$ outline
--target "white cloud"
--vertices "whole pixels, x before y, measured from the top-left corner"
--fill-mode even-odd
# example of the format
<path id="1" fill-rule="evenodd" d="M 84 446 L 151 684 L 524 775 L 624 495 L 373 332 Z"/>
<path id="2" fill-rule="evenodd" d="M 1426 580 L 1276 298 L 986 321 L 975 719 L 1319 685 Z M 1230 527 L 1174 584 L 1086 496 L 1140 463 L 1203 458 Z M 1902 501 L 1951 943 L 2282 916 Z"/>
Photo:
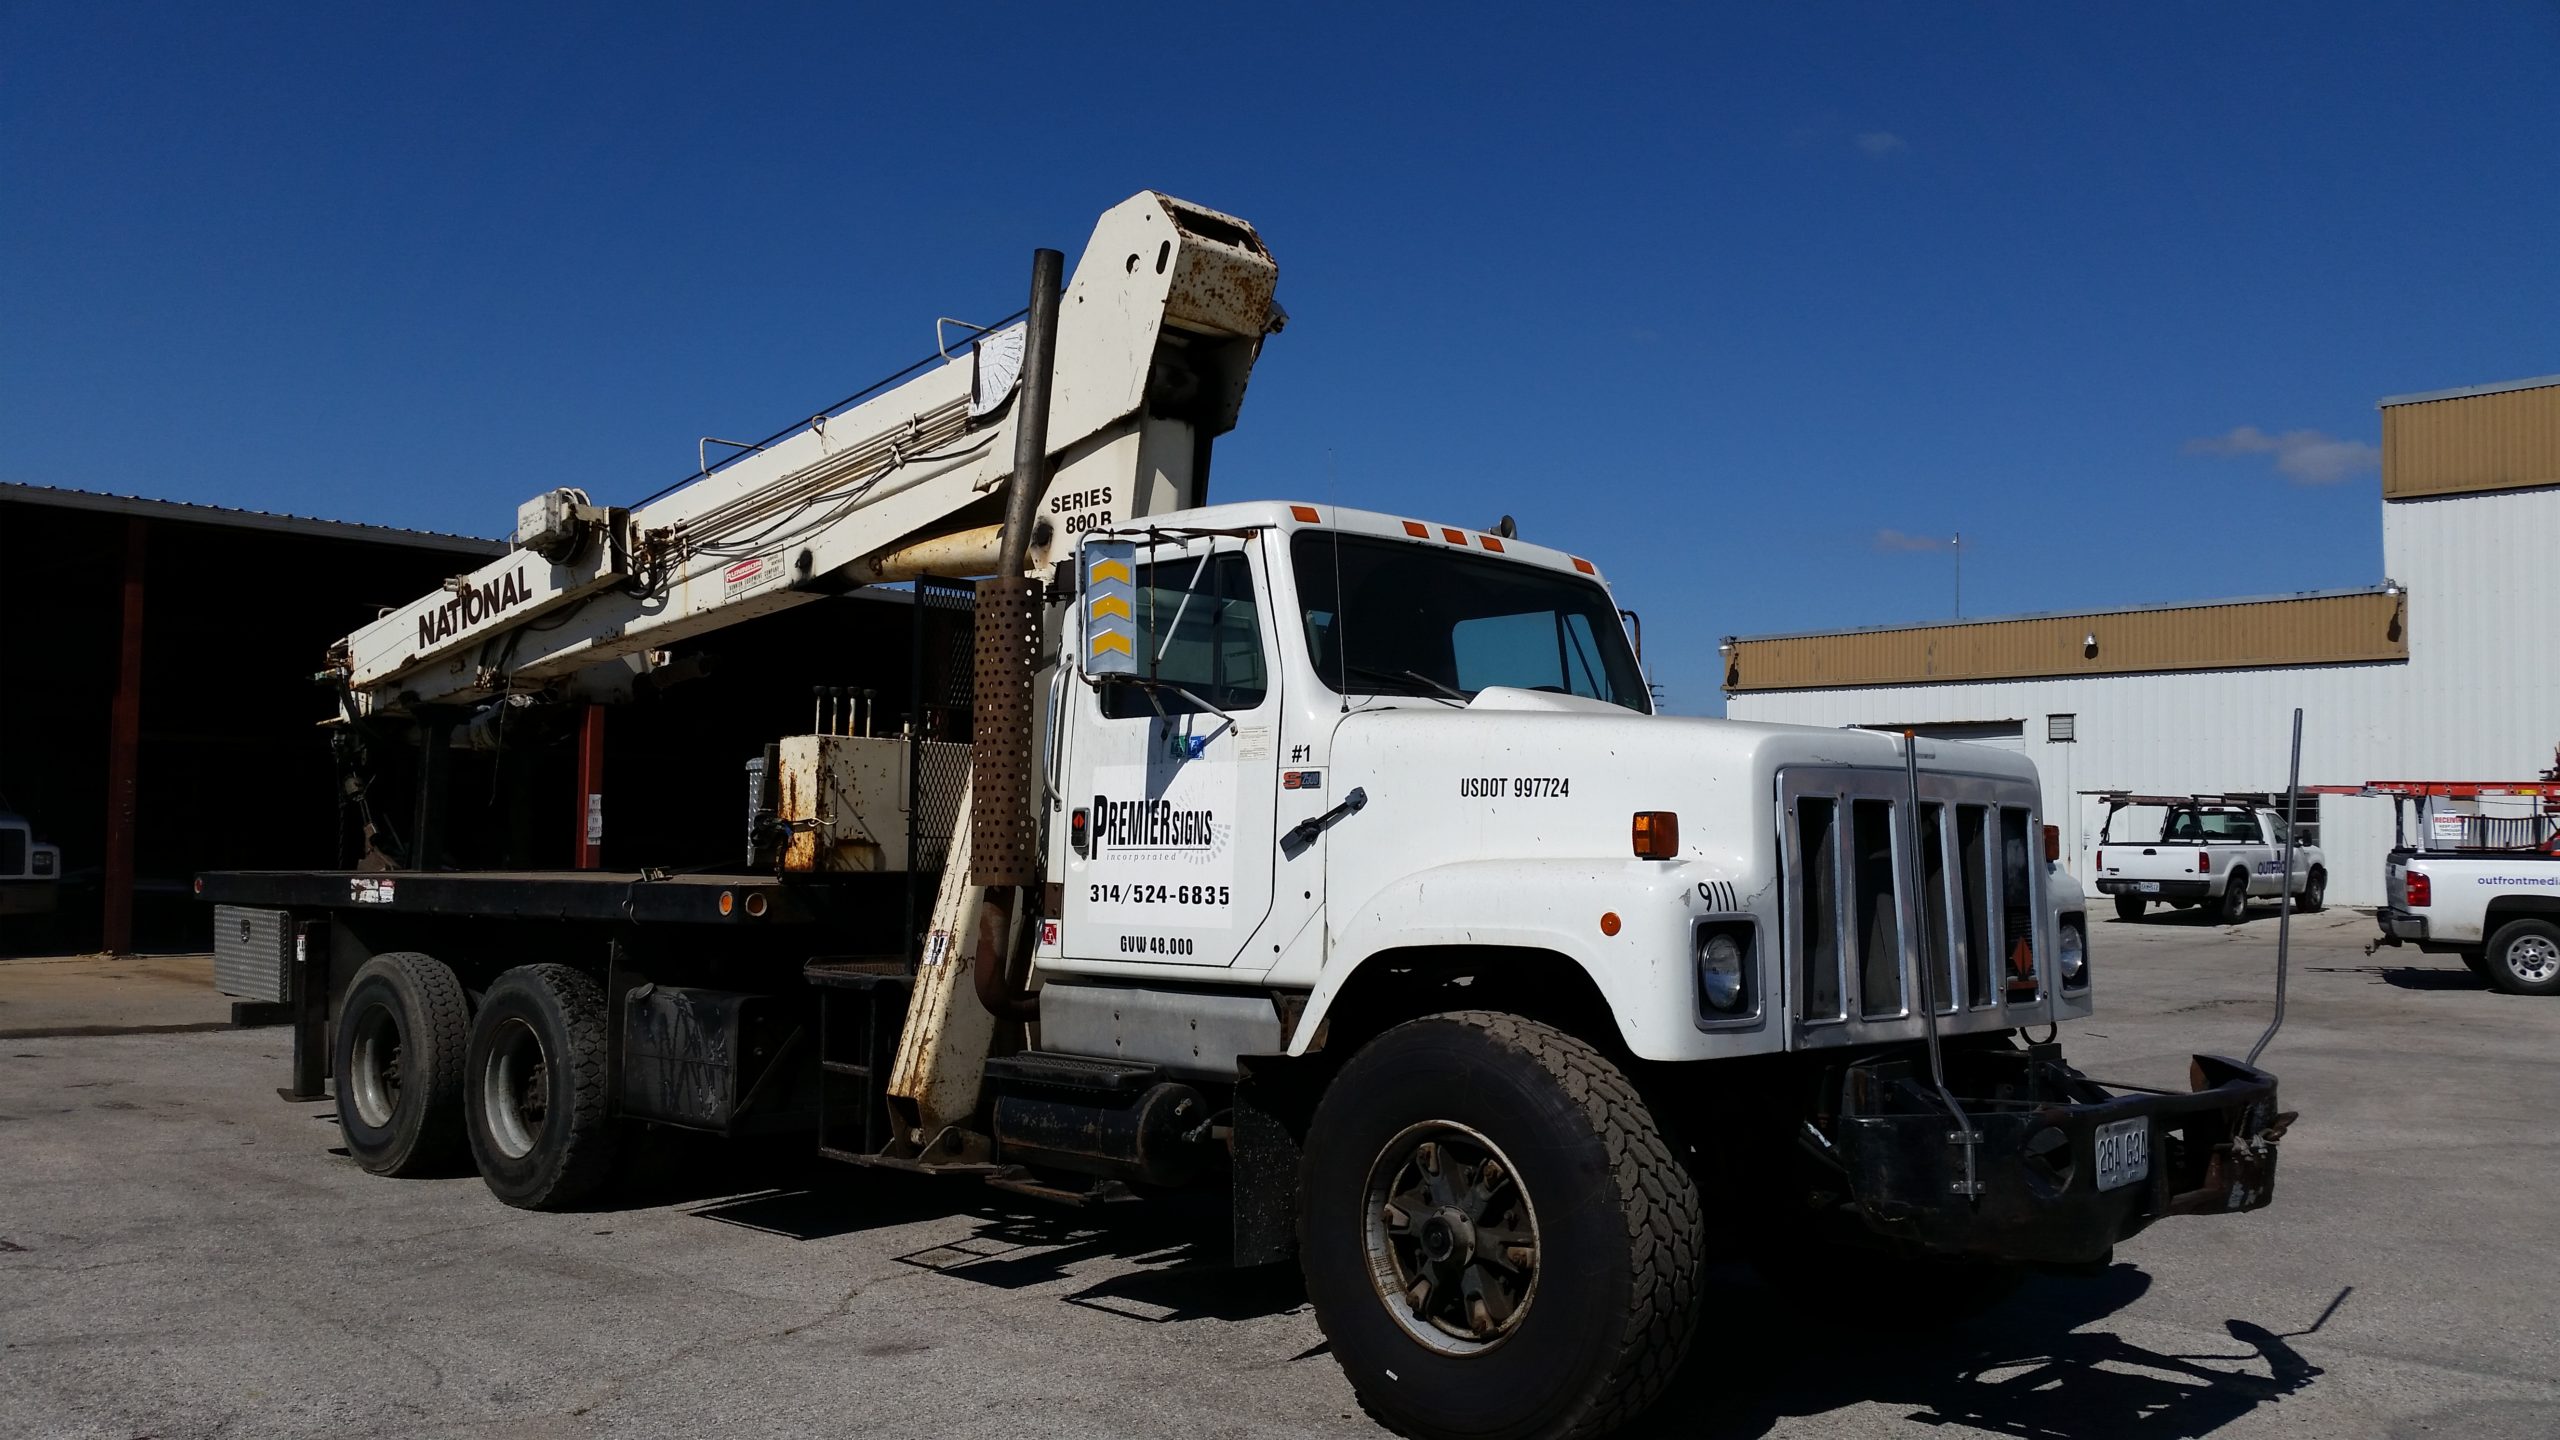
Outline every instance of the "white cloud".
<path id="1" fill-rule="evenodd" d="M 1943 538 L 1911 534 L 1890 528 L 1876 530 L 1872 540 L 1873 547 L 1877 552 L 1894 553 L 1909 553 L 1930 552 L 1951 547 L 1951 541 Z"/>
<path id="2" fill-rule="evenodd" d="M 2275 470 L 2294 482 L 2303 485 L 2330 485 L 2379 467 L 2379 448 L 2360 441 L 2340 439 L 2315 430 L 2304 429 L 2272 434 L 2245 424 L 2223 435 L 2189 440 L 2183 448 L 2187 454 L 2227 456 L 2273 454 Z"/>
<path id="3" fill-rule="evenodd" d="M 1899 135 L 1886 131 L 1871 131 L 1857 134 L 1854 141 L 1858 148 L 1870 157 L 1882 159 L 1907 150 L 1908 143 Z"/>

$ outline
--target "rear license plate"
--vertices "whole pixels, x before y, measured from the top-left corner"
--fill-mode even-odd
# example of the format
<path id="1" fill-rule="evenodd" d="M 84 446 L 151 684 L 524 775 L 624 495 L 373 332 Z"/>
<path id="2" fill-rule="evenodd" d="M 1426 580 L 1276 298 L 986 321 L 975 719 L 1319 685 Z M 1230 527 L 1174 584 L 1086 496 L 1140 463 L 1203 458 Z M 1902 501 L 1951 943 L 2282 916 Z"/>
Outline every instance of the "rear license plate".
<path id="1" fill-rule="evenodd" d="M 2140 881 L 2136 883 L 2136 890 L 2141 893 L 2158 893 L 2161 887 L 2159 881 Z"/>
<path id="2" fill-rule="evenodd" d="M 2129 1186 L 2147 1179 L 2149 1171 L 2149 1131 L 2148 1116 L 2102 1125 L 2095 1134 L 2096 1189 L 2102 1192 Z"/>

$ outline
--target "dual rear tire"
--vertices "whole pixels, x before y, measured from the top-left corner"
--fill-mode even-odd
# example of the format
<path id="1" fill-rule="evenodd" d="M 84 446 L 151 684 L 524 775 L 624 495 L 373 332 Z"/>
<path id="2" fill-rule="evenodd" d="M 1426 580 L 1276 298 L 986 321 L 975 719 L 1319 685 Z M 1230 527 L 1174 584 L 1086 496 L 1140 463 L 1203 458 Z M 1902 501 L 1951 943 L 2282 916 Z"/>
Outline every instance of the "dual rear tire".
<path id="1" fill-rule="evenodd" d="M 350 1155 L 369 1173 L 398 1176 L 451 1173 L 467 1154 L 493 1193 L 510 1205 L 538 1209 L 566 1208 L 591 1194 L 610 1169 L 618 1133 L 607 1113 L 606 1009 L 600 985 L 581 971 L 557 963 L 522 967 L 504 972 L 474 1007 L 452 968 L 421 952 L 393 952 L 375 957 L 356 973 L 342 1002 L 335 1051 L 337 1110 Z"/>

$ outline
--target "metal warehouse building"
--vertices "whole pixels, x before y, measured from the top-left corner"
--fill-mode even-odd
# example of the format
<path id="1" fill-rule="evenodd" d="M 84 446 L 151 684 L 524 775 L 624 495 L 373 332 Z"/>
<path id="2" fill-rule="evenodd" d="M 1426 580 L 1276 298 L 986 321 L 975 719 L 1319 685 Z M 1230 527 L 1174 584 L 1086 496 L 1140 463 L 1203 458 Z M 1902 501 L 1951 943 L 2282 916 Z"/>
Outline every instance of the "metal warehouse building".
<path id="1" fill-rule="evenodd" d="M 2019 749 L 2039 766 L 2048 819 L 2061 826 L 2070 867 L 2085 880 L 2104 809 L 2081 792 L 2111 788 L 2161 793 L 2280 790 L 2284 786 L 2291 708 L 2305 709 L 2303 783 L 2352 784 L 2375 778 L 2519 780 L 2550 767 L 2560 732 L 2560 588 L 2550 570 L 2560 539 L 2560 374 L 2507 383 L 2382 400 L 2384 579 L 2369 589 L 1831 632 L 1732 638 L 1723 643 L 1728 714 L 1737 719 L 1898 729 Z M 2336 903 L 2378 904 L 2393 818 L 2387 800 L 2332 798 L 2319 818 Z"/>

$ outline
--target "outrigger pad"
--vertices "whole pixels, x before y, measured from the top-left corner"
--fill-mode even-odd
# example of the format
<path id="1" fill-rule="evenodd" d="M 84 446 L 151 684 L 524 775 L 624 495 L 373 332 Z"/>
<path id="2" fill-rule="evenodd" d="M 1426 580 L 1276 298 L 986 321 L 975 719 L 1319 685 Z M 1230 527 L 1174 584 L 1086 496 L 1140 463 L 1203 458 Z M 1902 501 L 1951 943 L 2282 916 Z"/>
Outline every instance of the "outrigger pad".
<path id="1" fill-rule="evenodd" d="M 1974 1056 L 1959 1101 L 1971 1129 L 1961 1131 L 1925 1075 L 1904 1059 L 1850 1067 L 1844 1087 L 1836 1141 L 1857 1211 L 1871 1230 L 1892 1242 L 1949 1256 L 2061 1265 L 2100 1264 L 2113 1245 L 2165 1216 L 2240 1212 L 2264 1207 L 2271 1201 L 2277 1142 L 2296 1116 L 2278 1111 L 2276 1077 L 2235 1060 L 2199 1054 L 2190 1062 L 2191 1093 L 2114 1093 L 2071 1068 L 2050 1045 Z"/>

